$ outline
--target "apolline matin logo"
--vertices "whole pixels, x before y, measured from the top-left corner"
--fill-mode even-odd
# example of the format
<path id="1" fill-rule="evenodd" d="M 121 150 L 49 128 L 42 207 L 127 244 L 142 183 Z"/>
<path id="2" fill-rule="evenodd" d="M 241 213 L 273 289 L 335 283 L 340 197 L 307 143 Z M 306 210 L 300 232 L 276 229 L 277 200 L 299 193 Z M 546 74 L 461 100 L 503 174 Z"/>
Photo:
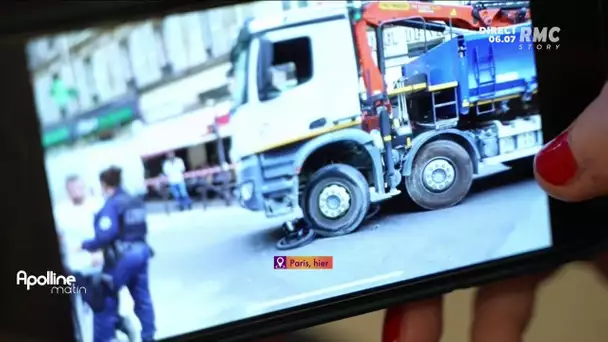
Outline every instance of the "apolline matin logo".
<path id="1" fill-rule="evenodd" d="M 32 275 L 28 275 L 26 271 L 21 270 L 17 272 L 16 279 L 18 285 L 25 285 L 27 290 L 29 291 L 31 287 L 38 286 L 51 286 L 50 290 L 51 294 L 71 294 L 86 293 L 86 288 L 83 286 L 75 286 L 76 281 L 74 276 L 67 276 L 59 275 L 53 271 L 47 271 L 45 275 L 36 276 Z"/>

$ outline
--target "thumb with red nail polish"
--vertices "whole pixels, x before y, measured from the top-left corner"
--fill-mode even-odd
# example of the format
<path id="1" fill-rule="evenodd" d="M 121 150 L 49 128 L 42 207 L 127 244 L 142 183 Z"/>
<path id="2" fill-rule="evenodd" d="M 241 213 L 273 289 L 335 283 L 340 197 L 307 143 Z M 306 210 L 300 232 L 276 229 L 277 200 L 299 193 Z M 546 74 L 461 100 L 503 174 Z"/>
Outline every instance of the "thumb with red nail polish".
<path id="1" fill-rule="evenodd" d="M 585 200 L 608 194 L 608 85 L 603 88 L 597 99 L 591 103 L 569 128 L 544 146 L 535 159 L 535 176 L 540 185 L 549 195 L 560 200 L 573 202 Z"/>
<path id="2" fill-rule="evenodd" d="M 384 319 L 382 335 L 382 342 L 400 342 L 401 327 L 403 319 L 404 313 L 404 309 L 401 305 L 396 307 L 392 307 L 386 310 L 386 313 Z"/>
<path id="3" fill-rule="evenodd" d="M 443 322 L 442 317 L 443 301 L 441 297 L 437 297 L 390 308 L 386 312 L 384 320 L 382 335 L 382 342 L 439 342 L 441 338 Z"/>

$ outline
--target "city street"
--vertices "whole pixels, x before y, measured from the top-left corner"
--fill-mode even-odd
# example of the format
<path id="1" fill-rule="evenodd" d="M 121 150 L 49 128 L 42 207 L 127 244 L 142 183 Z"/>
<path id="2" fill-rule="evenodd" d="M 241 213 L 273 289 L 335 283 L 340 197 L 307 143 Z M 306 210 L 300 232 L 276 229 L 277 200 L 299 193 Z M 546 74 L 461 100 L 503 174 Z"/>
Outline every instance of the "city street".
<path id="1" fill-rule="evenodd" d="M 505 172 L 500 177 L 492 176 L 477 180 L 471 193 L 463 203 L 450 209 L 430 212 L 397 212 L 398 201 L 393 201 L 388 209 L 351 235 L 328 239 L 319 239 L 302 248 L 286 252 L 277 251 L 274 246 L 280 235 L 277 229 L 281 220 L 270 222 L 260 214 L 248 212 L 240 208 L 218 206 L 207 211 L 195 210 L 189 212 L 155 213 L 150 215 L 150 240 L 157 252 L 151 267 L 151 285 L 157 313 L 158 338 L 165 337 L 207 327 L 242 318 L 374 286 L 411 278 L 547 246 L 550 242 L 549 223 L 545 196 L 531 178 Z M 274 255 L 334 256 L 334 270 L 273 270 Z M 132 312 L 132 302 L 127 293 L 122 301 L 122 313 Z"/>

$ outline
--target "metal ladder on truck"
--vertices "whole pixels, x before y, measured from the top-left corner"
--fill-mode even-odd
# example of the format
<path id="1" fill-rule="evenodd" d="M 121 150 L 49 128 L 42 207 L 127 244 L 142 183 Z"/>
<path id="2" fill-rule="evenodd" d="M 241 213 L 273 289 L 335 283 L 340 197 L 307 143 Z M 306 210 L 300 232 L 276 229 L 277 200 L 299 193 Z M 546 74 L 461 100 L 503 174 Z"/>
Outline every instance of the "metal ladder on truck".
<path id="1" fill-rule="evenodd" d="M 442 129 L 455 127 L 457 125 L 459 117 L 458 98 L 457 87 L 453 87 L 450 91 L 453 92 L 453 100 L 444 102 L 438 102 L 436 96 L 438 93 L 438 91 L 431 91 L 431 100 L 434 129 Z M 445 107 L 453 107 L 453 109 L 449 112 L 454 114 L 453 117 L 443 118 L 438 120 L 437 115 L 437 109 Z"/>
<path id="2" fill-rule="evenodd" d="M 459 116 L 458 86 L 445 89 L 437 90 L 429 90 L 430 94 L 432 117 L 432 123 L 428 124 L 418 124 L 424 127 L 435 129 L 446 129 L 456 127 L 459 120 Z M 451 96 L 443 101 L 437 98 L 440 93 L 448 91 L 453 93 Z M 447 108 L 451 106 L 450 110 L 443 111 L 443 113 L 451 113 L 448 115 L 443 115 L 439 119 L 438 114 L 438 109 Z M 428 66 L 427 65 L 426 76 L 429 83 L 431 74 Z"/>
<path id="3" fill-rule="evenodd" d="M 474 74 L 477 85 L 478 95 L 478 100 L 476 104 L 476 110 L 478 114 L 483 114 L 492 113 L 496 111 L 495 101 L 493 99 L 496 93 L 496 68 L 494 56 L 493 44 L 488 44 L 489 48 L 488 54 L 484 55 L 480 54 L 479 47 L 474 47 Z M 489 76 L 487 80 L 484 80 L 483 72 L 487 72 Z M 480 106 L 490 105 L 488 109 L 482 110 Z M 487 100 L 487 99 L 491 100 L 488 104 Z"/>

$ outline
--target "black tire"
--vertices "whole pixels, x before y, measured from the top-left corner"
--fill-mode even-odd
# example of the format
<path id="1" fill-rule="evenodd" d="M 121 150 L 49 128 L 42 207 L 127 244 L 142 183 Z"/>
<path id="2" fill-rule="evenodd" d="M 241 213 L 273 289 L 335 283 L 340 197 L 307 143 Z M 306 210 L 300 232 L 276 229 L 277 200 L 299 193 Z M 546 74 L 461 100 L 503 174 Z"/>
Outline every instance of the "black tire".
<path id="1" fill-rule="evenodd" d="M 352 232 L 358 228 L 367 215 L 370 204 L 370 196 L 368 183 L 364 176 L 354 167 L 344 164 L 333 164 L 324 167 L 315 172 L 310 179 L 303 193 L 302 208 L 304 218 L 309 227 L 312 227 L 318 235 L 325 237 L 333 237 L 348 234 Z M 321 210 L 319 203 L 319 197 L 324 189 L 332 185 L 336 185 L 345 190 L 350 197 L 349 208 L 342 214 L 335 218 L 331 218 L 324 215 Z"/>
<path id="2" fill-rule="evenodd" d="M 370 207 L 368 210 L 368 212 L 364 220 L 367 221 L 372 219 L 379 213 L 381 209 L 380 205 L 376 204 L 374 205 L 370 205 Z"/>
<path id="3" fill-rule="evenodd" d="M 307 228 L 303 228 L 296 233 L 289 234 L 280 239 L 276 244 L 276 248 L 279 250 L 288 250 L 293 249 L 307 245 L 313 241 L 316 235 L 314 230 Z"/>
<path id="4" fill-rule="evenodd" d="M 438 140 L 429 143 L 422 147 L 418 152 L 415 158 L 411 175 L 407 177 L 405 183 L 407 192 L 412 201 L 421 207 L 428 210 L 435 210 L 450 207 L 460 203 L 470 190 L 473 179 L 473 165 L 470 157 L 467 151 L 457 143 L 447 140 Z M 423 179 L 423 173 L 426 166 L 435 161 L 447 162 L 453 171 L 454 180 L 447 188 L 439 190 L 432 190 Z"/>

